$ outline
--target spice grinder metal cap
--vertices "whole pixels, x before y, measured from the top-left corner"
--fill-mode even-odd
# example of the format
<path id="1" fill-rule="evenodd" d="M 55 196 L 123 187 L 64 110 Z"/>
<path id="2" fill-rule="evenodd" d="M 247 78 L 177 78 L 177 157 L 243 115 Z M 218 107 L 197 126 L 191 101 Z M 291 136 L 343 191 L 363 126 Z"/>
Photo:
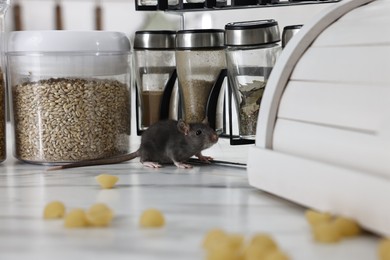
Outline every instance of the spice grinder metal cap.
<path id="1" fill-rule="evenodd" d="M 284 48 L 290 39 L 300 30 L 303 25 L 288 25 L 290 26 L 285 26 L 283 30 L 282 37 L 282 47 Z"/>
<path id="2" fill-rule="evenodd" d="M 200 29 L 198 30 L 182 30 L 177 32 L 176 39 L 176 49 L 182 50 L 189 49 L 215 48 L 224 48 L 224 30 L 220 29 Z"/>
<path id="3" fill-rule="evenodd" d="M 280 34 L 278 25 L 277 21 L 271 19 L 266 20 L 262 20 L 239 22 L 229 23 L 225 25 L 225 44 L 228 46 L 243 46 L 258 45 L 275 43 L 280 41 Z"/>
<path id="4" fill-rule="evenodd" d="M 175 31 L 165 30 L 159 31 L 155 30 L 157 31 L 136 31 L 135 33 L 134 44 L 134 49 L 157 49 L 155 50 L 164 49 L 175 49 L 175 41 L 176 33 Z"/>

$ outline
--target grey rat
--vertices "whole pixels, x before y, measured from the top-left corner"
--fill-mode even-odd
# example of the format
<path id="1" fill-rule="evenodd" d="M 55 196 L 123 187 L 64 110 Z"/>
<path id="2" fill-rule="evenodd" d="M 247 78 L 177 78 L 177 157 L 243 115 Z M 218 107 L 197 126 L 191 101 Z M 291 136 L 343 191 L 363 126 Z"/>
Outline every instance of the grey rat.
<path id="1" fill-rule="evenodd" d="M 132 153 L 109 158 L 81 161 L 50 168 L 47 170 L 54 170 L 87 166 L 98 165 L 113 164 L 128 161 L 140 156 L 140 162 L 144 165 L 153 168 L 160 168 L 162 164 L 168 164 L 173 163 L 179 168 L 192 168 L 192 166 L 183 162 L 196 155 L 201 161 L 208 162 L 213 159 L 207 156 L 203 156 L 201 152 L 218 142 L 218 135 L 208 124 L 206 119 L 201 123 L 187 123 L 181 120 L 163 120 L 151 125 L 148 129 L 144 131 L 141 137 L 141 143 L 139 149 Z"/>

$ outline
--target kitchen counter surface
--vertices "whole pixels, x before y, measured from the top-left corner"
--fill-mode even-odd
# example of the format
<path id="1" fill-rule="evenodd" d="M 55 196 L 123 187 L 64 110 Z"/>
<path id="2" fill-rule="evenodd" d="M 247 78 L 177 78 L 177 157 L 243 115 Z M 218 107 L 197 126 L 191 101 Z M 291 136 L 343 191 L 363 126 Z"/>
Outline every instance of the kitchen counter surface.
<path id="1" fill-rule="evenodd" d="M 315 243 L 312 238 L 309 227 L 304 218 L 305 208 L 248 186 L 245 168 L 216 165 L 197 165 L 192 169 L 178 169 L 172 165 L 159 169 L 151 169 L 143 167 L 138 160 L 115 165 L 89 167 L 47 172 L 47 166 L 33 165 L 17 162 L 9 151 L 8 158 L 0 167 L 0 260 L 25 259 L 180 259 L 206 259 L 200 243 L 206 233 L 213 228 L 220 228 L 226 231 L 241 234 L 248 238 L 257 233 L 268 233 L 275 239 L 281 249 L 293 259 L 324 259 L 343 260 L 347 259 L 364 260 L 377 259 L 377 246 L 380 238 L 372 234 L 365 234 L 357 238 L 347 239 L 335 244 L 328 245 Z M 116 215 L 108 228 L 67 229 L 63 225 L 63 220 L 43 220 L 42 213 L 45 205 L 52 200 L 61 200 L 68 209 L 75 208 L 87 208 L 97 202 L 103 202 L 110 206 Z M 221 139 L 219 143 L 204 153 L 213 156 L 217 159 L 244 162 L 248 146 L 228 146 L 228 140 Z M 151 207 L 159 209 L 165 214 L 166 226 L 158 229 L 144 229 L 139 227 L 138 222 L 142 211 Z M 120 180 L 114 189 L 104 190 L 99 187 L 94 177 L 102 173 L 106 173 L 118 176 Z M 133 143 L 134 147 L 138 146 L 137 139 Z"/>

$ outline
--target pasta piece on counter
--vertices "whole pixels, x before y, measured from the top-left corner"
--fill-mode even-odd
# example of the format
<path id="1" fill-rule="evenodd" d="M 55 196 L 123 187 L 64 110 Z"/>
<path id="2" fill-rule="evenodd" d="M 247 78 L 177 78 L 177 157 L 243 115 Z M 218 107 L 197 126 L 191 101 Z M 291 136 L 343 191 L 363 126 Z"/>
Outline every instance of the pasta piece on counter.
<path id="1" fill-rule="evenodd" d="M 65 219 L 64 226 L 68 228 L 78 228 L 87 227 L 88 225 L 88 223 L 85 211 L 82 209 L 72 209 L 67 215 L 66 213 Z"/>
<path id="2" fill-rule="evenodd" d="M 216 228 L 207 232 L 203 240 L 202 246 L 206 251 L 206 259 L 209 260 L 289 260 L 288 256 L 283 252 L 279 250 L 277 244 L 270 235 L 264 233 L 260 233 L 253 235 L 249 242 L 246 242 L 244 236 L 240 234 L 234 234 L 228 233 L 221 229 Z"/>
<path id="3" fill-rule="evenodd" d="M 120 179 L 116 176 L 115 176 L 107 174 L 101 174 L 97 176 L 96 175 L 96 180 L 100 185 L 103 189 L 109 189 L 113 188 L 118 181 Z"/>
<path id="4" fill-rule="evenodd" d="M 343 217 L 337 217 L 334 221 L 334 223 L 337 227 L 339 229 L 340 233 L 343 237 L 351 237 L 360 235 L 362 231 L 360 227 L 357 222 L 352 219 Z"/>
<path id="5" fill-rule="evenodd" d="M 379 260 L 390 260 L 390 238 L 386 238 L 388 239 L 382 239 L 379 243 L 378 248 L 378 252 Z"/>
<path id="6" fill-rule="evenodd" d="M 150 228 L 154 228 L 161 227 L 165 225 L 165 219 L 163 213 L 157 209 L 152 208 L 144 211 L 141 216 L 139 222 L 140 226 Z"/>
<path id="7" fill-rule="evenodd" d="M 98 227 L 108 226 L 111 222 L 113 218 L 113 213 L 111 209 L 109 207 L 102 203 L 98 203 L 91 206 L 86 213 L 86 217 L 89 225 L 94 226 L 100 226 Z"/>
<path id="8" fill-rule="evenodd" d="M 65 207 L 63 203 L 59 201 L 52 201 L 45 206 L 43 214 L 44 219 L 54 219 L 63 218 L 65 214 Z"/>
<path id="9" fill-rule="evenodd" d="M 210 249 L 216 245 L 218 243 L 223 239 L 228 235 L 221 229 L 216 229 L 218 228 L 208 231 L 203 240 L 203 244 L 202 244 L 204 249 Z"/>
<path id="10" fill-rule="evenodd" d="M 333 223 L 329 222 L 330 223 L 322 223 L 314 226 L 312 230 L 313 230 L 314 238 L 317 242 L 326 243 L 335 243 L 341 240 L 341 236 L 340 231 L 337 226 Z"/>
<path id="11" fill-rule="evenodd" d="M 278 250 L 274 250 L 276 251 L 273 251 L 269 254 L 266 256 L 265 260 L 289 260 L 289 257 L 284 253 Z"/>
<path id="12" fill-rule="evenodd" d="M 307 210 L 305 213 L 305 217 L 306 219 L 309 223 L 312 226 L 326 222 L 328 222 L 332 221 L 332 215 L 328 213 L 316 212 L 318 211 L 311 210 Z"/>
<path id="13" fill-rule="evenodd" d="M 344 238 L 347 238 L 357 236 L 361 234 L 362 230 L 358 223 L 353 219 L 341 216 L 333 216 L 328 213 L 323 213 L 312 210 L 307 210 L 305 213 L 305 217 L 311 228 L 313 235 L 314 239 L 318 242 L 327 243 L 334 243 L 339 241 Z"/>

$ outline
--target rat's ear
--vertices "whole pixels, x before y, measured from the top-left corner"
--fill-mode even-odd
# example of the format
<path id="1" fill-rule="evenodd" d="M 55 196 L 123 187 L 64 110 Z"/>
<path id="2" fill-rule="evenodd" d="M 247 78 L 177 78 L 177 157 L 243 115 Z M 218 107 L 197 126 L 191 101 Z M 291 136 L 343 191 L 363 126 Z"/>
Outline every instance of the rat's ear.
<path id="1" fill-rule="evenodd" d="M 203 119 L 202 123 L 208 125 L 209 125 L 208 118 L 207 116 Z"/>
<path id="2" fill-rule="evenodd" d="M 183 133 L 185 134 L 183 135 L 188 135 L 189 131 L 190 131 L 190 127 L 189 124 L 187 124 L 184 120 L 180 119 L 179 120 L 177 126 L 179 131 Z"/>

